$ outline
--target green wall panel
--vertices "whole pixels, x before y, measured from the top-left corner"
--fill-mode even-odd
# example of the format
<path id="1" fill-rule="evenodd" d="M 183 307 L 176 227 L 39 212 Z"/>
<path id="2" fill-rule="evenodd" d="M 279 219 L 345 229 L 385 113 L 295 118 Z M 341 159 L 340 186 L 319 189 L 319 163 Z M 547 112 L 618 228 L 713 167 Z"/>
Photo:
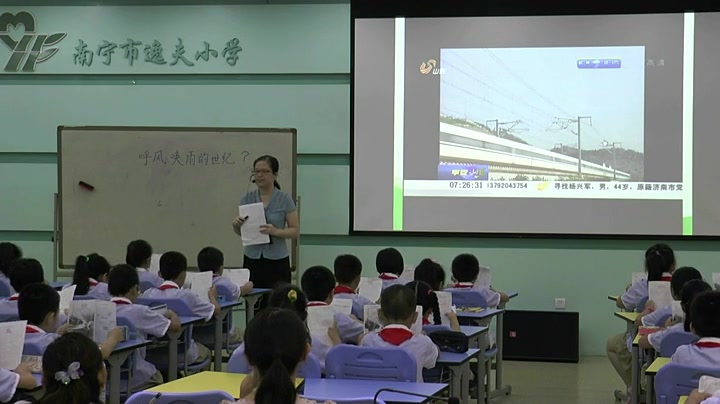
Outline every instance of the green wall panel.
<path id="1" fill-rule="evenodd" d="M 54 194 L 57 188 L 57 172 L 55 164 L 29 164 L 5 163 L 0 165 L 0 213 L 0 230 L 47 231 L 52 230 L 53 218 L 53 206 Z"/>
<path id="2" fill-rule="evenodd" d="M 298 191 L 301 198 L 301 205 L 300 209 L 302 234 L 319 234 L 342 235 L 348 234 L 349 224 L 349 165 L 301 165 L 298 169 Z"/>

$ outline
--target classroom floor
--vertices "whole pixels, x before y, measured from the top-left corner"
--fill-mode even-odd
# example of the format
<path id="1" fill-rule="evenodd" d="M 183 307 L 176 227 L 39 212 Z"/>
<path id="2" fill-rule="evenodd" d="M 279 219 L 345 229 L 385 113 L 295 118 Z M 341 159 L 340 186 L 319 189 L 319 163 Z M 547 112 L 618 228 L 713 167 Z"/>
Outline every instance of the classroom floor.
<path id="1" fill-rule="evenodd" d="M 504 383 L 512 385 L 512 392 L 510 396 L 494 399 L 492 403 L 499 404 L 607 404 L 614 403 L 613 392 L 623 386 L 621 379 L 615 373 L 606 357 L 583 357 L 578 364 L 508 361 L 504 362 Z"/>

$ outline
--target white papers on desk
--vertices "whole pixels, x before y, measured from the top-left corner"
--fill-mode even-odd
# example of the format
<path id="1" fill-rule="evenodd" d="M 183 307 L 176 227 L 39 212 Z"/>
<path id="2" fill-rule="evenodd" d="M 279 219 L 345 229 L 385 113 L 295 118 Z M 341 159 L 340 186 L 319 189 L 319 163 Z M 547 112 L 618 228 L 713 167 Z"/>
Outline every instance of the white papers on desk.
<path id="1" fill-rule="evenodd" d="M 379 331 L 380 328 L 382 328 L 382 324 L 379 318 L 379 313 L 380 305 L 365 305 L 363 315 L 364 313 L 364 327 L 366 332 Z"/>
<path id="2" fill-rule="evenodd" d="M 70 331 L 79 332 L 87 336 L 97 343 L 101 343 L 105 341 L 110 331 L 117 327 L 116 310 L 115 303 L 106 301 L 94 300 L 83 300 L 79 301 L 73 301 L 71 305 L 71 315 L 68 321 L 70 327 Z"/>
<path id="3" fill-rule="evenodd" d="M 452 292 L 437 291 L 435 293 L 437 297 L 438 301 L 440 314 L 442 317 L 442 325 L 450 326 L 450 319 L 445 315 L 453 311 L 452 302 Z"/>
<path id="4" fill-rule="evenodd" d="M 317 338 L 322 340 L 326 345 L 333 346 L 328 333 L 329 328 L 335 326 L 334 315 L 334 310 L 330 305 L 324 306 L 313 306 L 307 308 L 308 313 L 307 322 L 308 328 L 313 339 Z"/>
<path id="5" fill-rule="evenodd" d="M 76 285 L 72 285 L 65 288 L 58 292 L 60 298 L 60 302 L 59 307 L 60 313 L 63 313 L 69 317 L 71 314 L 71 304 L 73 300 L 76 289 Z"/>
<path id="6" fill-rule="evenodd" d="M 358 290 L 358 294 L 364 297 L 373 302 L 378 302 L 380 298 L 382 290 L 382 279 L 378 278 L 368 278 L 364 277 L 361 278 Z"/>
<path id="7" fill-rule="evenodd" d="M 414 279 L 415 267 L 410 265 L 405 265 L 402 273 L 399 277 L 399 279 L 400 283 L 405 284 L 412 282 Z"/>
<path id="8" fill-rule="evenodd" d="M 190 290 L 201 300 L 205 301 L 209 301 L 208 291 L 212 286 L 212 271 L 204 271 L 202 272 L 187 272 L 186 282 L 184 286 L 190 285 Z"/>
<path id="9" fill-rule="evenodd" d="M 417 305 L 416 308 L 417 317 L 416 320 L 411 327 L 411 331 L 412 331 L 414 335 L 418 335 L 422 333 L 422 323 L 423 315 L 422 306 Z"/>
<path id="10" fill-rule="evenodd" d="M 160 269 L 160 259 L 162 256 L 162 254 L 152 254 L 151 257 L 151 261 L 150 266 L 148 270 L 153 273 L 158 274 Z"/>
<path id="11" fill-rule="evenodd" d="M 2 339 L 2 343 L 0 343 L 0 368 L 12 370 L 17 368 L 21 362 L 25 336 L 25 329 L 28 321 L 15 321 L 13 322 L 8 322 L 0 323 L 0 336 Z"/>
<path id="12" fill-rule="evenodd" d="M 709 394 L 713 396 L 717 396 L 720 391 L 720 379 L 712 376 L 705 375 L 700 377 L 698 389 L 700 393 L 704 393 Z"/>
<path id="13" fill-rule="evenodd" d="M 645 273 L 643 272 L 633 272 L 632 274 L 631 283 L 634 284 L 638 282 L 647 278 Z"/>
<path id="14" fill-rule="evenodd" d="M 242 242 L 244 246 L 258 245 L 271 243 L 269 235 L 260 233 L 260 227 L 267 224 L 265 216 L 265 212 L 263 202 L 239 206 L 239 216 L 245 219 L 241 232 L 242 236 Z"/>
<path id="15" fill-rule="evenodd" d="M 477 286 L 488 290 L 491 286 L 491 275 L 490 268 L 481 266 L 478 275 L 478 277 L 475 283 Z"/>
<path id="16" fill-rule="evenodd" d="M 653 301 L 655 305 L 656 309 L 667 306 L 671 305 L 673 301 L 671 293 L 670 282 L 662 281 L 652 281 L 648 283 L 649 300 Z"/>
<path id="17" fill-rule="evenodd" d="M 335 297 L 330 305 L 336 313 L 344 314 L 349 316 L 351 314 L 353 303 L 353 299 L 343 298 L 339 298 Z"/>
<path id="18" fill-rule="evenodd" d="M 250 273 L 249 269 L 243 268 L 237 269 L 224 269 L 222 276 L 226 278 L 231 282 L 238 287 L 241 287 L 248 283 L 250 279 Z"/>

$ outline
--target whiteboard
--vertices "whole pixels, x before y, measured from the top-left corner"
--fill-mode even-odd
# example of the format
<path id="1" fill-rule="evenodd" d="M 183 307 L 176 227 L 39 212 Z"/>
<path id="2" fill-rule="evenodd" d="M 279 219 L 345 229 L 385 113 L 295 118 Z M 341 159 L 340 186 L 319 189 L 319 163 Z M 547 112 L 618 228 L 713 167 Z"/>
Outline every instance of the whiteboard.
<path id="1" fill-rule="evenodd" d="M 61 268 L 72 268 L 76 256 L 95 252 L 104 256 L 113 264 L 124 263 L 126 247 L 131 240 L 144 239 L 152 245 L 154 252 L 179 251 L 187 257 L 189 267 L 196 267 L 197 253 L 205 246 L 216 246 L 225 254 L 225 267 L 241 267 L 243 255 L 241 238 L 234 233 L 230 222 L 238 215 L 240 197 L 254 186 L 251 180 L 253 159 L 266 154 L 276 157 L 280 164 L 278 181 L 284 191 L 289 192 L 296 200 L 296 129 L 159 128 L 121 127 L 58 127 L 59 176 L 58 183 L 59 194 L 58 225 L 59 261 Z M 289 241 L 291 254 L 295 250 Z"/>

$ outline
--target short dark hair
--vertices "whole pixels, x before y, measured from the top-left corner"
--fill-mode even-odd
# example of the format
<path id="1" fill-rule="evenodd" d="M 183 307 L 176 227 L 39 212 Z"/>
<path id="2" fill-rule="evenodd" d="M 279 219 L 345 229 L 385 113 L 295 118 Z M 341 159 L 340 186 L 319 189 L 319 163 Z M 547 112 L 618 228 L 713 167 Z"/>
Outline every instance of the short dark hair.
<path id="1" fill-rule="evenodd" d="M 18 312 L 20 320 L 24 320 L 33 325 L 38 325 L 42 323 L 47 315 L 51 313 L 59 313 L 60 298 L 58 293 L 49 285 L 42 283 L 35 283 L 29 285 L 20 292 L 18 299 Z"/>
<path id="2" fill-rule="evenodd" d="M 478 259 L 472 254 L 465 253 L 457 256 L 453 259 L 451 268 L 453 276 L 458 282 L 472 282 L 476 280 L 479 274 L 480 268 Z"/>
<path id="3" fill-rule="evenodd" d="M 42 266 L 38 260 L 31 258 L 23 258 L 14 261 L 10 267 L 10 283 L 14 290 L 19 293 L 27 286 L 31 284 L 40 283 L 44 283 L 44 271 Z"/>
<path id="4" fill-rule="evenodd" d="M 417 300 L 414 291 L 405 285 L 395 284 L 387 288 L 382 292 L 380 302 L 381 310 L 386 319 L 392 321 L 403 321 L 409 318 L 416 312 Z"/>
<path id="5" fill-rule="evenodd" d="M 152 254 L 152 247 L 147 241 L 143 240 L 134 240 L 129 243 L 127 247 L 126 254 L 126 263 L 136 268 L 141 267 L 147 259 L 151 258 Z"/>
<path id="6" fill-rule="evenodd" d="M 183 272 L 187 270 L 187 259 L 182 253 L 175 251 L 170 251 L 163 254 L 160 259 L 160 267 L 159 272 L 161 277 L 165 280 L 176 280 Z"/>
<path id="7" fill-rule="evenodd" d="M 126 294 L 135 286 L 140 284 L 137 270 L 132 266 L 125 264 L 121 264 L 113 267 L 110 272 L 108 279 L 108 292 L 113 296 L 122 296 Z"/>
<path id="8" fill-rule="evenodd" d="M 334 274 L 338 283 L 345 284 L 351 283 L 361 276 L 362 272 L 362 262 L 356 256 L 349 254 L 345 254 L 337 256 L 334 262 Z"/>
<path id="9" fill-rule="evenodd" d="M 22 258 L 22 252 L 20 248 L 16 245 L 12 243 L 8 242 L 2 242 L 0 245 L 0 270 L 6 277 L 10 277 L 10 267 L 11 263 L 18 259 Z"/>
<path id="10" fill-rule="evenodd" d="M 379 251 L 376 256 L 376 269 L 378 273 L 392 273 L 398 275 L 398 276 L 402 274 L 404 267 L 404 262 L 402 254 L 396 248 L 386 248 Z"/>
<path id="11" fill-rule="evenodd" d="M 290 310 L 297 313 L 300 319 L 305 322 L 307 318 L 307 305 L 308 301 L 305 295 L 301 289 L 294 285 L 288 284 L 282 284 L 277 286 L 271 293 L 268 302 L 268 306 Z"/>
<path id="12" fill-rule="evenodd" d="M 436 291 L 442 290 L 445 282 L 445 272 L 443 268 L 440 264 L 429 258 L 425 258 L 419 263 L 415 269 L 414 276 L 414 281 L 422 281 L 428 284 Z"/>
<path id="13" fill-rule="evenodd" d="M 702 275 L 696 268 L 690 267 L 682 267 L 675 270 L 672 275 L 671 282 L 671 290 L 674 296 L 679 298 L 684 285 L 688 282 L 692 280 L 702 280 Z"/>
<path id="14" fill-rule="evenodd" d="M 713 291 L 711 290 L 698 295 L 692 300 L 689 319 L 697 336 L 701 338 L 709 337 L 720 338 L 720 291 Z"/>
<path id="15" fill-rule="evenodd" d="M 224 264 L 224 257 L 223 253 L 219 249 L 214 247 L 209 246 L 204 248 L 198 253 L 197 258 L 198 271 L 208 271 L 217 272 Z"/>
<path id="16" fill-rule="evenodd" d="M 334 275 L 327 267 L 321 266 L 314 266 L 307 269 L 303 274 L 301 278 L 301 287 L 306 296 L 309 301 L 325 301 L 333 290 L 336 284 Z"/>

